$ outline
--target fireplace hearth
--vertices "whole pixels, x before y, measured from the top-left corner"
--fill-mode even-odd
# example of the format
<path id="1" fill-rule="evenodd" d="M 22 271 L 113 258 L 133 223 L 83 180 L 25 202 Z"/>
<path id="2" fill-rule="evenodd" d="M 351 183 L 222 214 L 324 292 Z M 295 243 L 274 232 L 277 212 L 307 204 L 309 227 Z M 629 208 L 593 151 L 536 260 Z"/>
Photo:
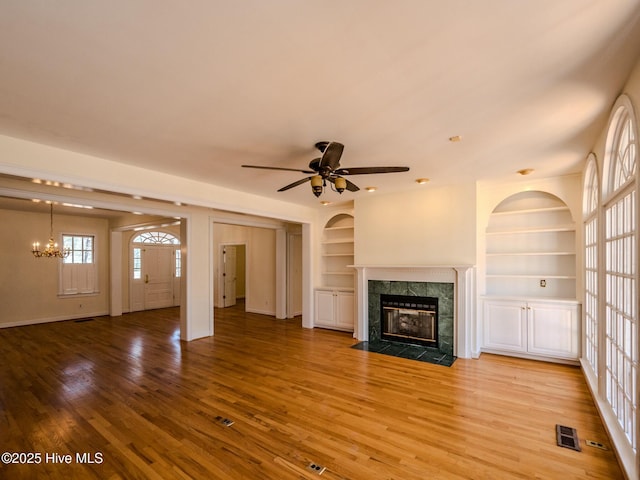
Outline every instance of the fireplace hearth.
<path id="1" fill-rule="evenodd" d="M 396 342 L 434 347 L 438 348 L 438 298 L 414 296 L 381 294 L 380 298 L 381 328 L 381 339 Z"/>

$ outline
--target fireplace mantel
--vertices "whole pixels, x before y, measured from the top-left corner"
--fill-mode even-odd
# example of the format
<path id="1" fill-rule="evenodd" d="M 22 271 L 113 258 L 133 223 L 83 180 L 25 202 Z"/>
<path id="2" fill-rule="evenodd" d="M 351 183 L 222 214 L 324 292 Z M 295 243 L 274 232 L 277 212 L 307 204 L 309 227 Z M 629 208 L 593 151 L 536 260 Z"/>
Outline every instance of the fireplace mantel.
<path id="1" fill-rule="evenodd" d="M 453 283 L 455 296 L 454 331 L 454 355 L 461 358 L 473 358 L 479 356 L 479 350 L 474 339 L 476 330 L 473 320 L 473 315 L 475 299 L 475 270 L 473 265 L 436 265 L 430 266 L 416 265 L 349 265 L 357 271 L 356 296 L 356 318 L 354 334 L 359 341 L 369 341 L 368 298 L 368 280 Z"/>

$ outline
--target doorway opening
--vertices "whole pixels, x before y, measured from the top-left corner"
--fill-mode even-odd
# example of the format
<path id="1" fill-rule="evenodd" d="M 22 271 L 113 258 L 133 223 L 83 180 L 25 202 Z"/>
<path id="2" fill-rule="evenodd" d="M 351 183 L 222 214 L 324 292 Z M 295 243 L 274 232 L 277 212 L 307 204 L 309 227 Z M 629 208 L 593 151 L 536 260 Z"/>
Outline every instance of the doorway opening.
<path id="1" fill-rule="evenodd" d="M 179 238 L 171 233 L 156 231 L 142 232 L 131 240 L 130 253 L 130 311 L 136 311 L 170 307 L 180 305 L 180 282 L 182 274 L 182 261 Z"/>

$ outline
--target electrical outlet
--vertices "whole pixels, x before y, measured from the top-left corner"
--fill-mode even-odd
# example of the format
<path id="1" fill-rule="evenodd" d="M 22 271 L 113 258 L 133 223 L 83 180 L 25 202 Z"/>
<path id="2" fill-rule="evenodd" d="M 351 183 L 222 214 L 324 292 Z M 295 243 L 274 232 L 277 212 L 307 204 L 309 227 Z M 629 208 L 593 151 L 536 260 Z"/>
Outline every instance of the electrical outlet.
<path id="1" fill-rule="evenodd" d="M 602 443 L 590 440 L 585 440 L 586 445 L 589 446 L 596 448 L 602 449 L 603 450 L 607 450 L 607 447 L 603 444 Z"/>
<path id="2" fill-rule="evenodd" d="M 540 287 L 544 288 L 545 286 L 546 288 L 546 281 L 547 280 L 544 279 L 540 280 Z"/>

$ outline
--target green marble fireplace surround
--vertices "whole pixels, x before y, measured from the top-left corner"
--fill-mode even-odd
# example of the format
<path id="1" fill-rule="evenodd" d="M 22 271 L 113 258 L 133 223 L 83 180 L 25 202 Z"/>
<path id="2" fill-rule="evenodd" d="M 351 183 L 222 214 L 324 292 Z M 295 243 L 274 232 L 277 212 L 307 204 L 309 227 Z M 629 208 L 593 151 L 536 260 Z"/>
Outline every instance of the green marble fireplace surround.
<path id="1" fill-rule="evenodd" d="M 368 280 L 368 306 L 369 342 L 376 342 L 381 340 L 381 317 L 380 294 L 393 295 L 416 296 L 425 297 L 438 297 L 438 349 L 441 353 L 453 356 L 454 352 L 454 293 L 455 289 L 454 283 L 403 281 L 402 281 Z"/>

